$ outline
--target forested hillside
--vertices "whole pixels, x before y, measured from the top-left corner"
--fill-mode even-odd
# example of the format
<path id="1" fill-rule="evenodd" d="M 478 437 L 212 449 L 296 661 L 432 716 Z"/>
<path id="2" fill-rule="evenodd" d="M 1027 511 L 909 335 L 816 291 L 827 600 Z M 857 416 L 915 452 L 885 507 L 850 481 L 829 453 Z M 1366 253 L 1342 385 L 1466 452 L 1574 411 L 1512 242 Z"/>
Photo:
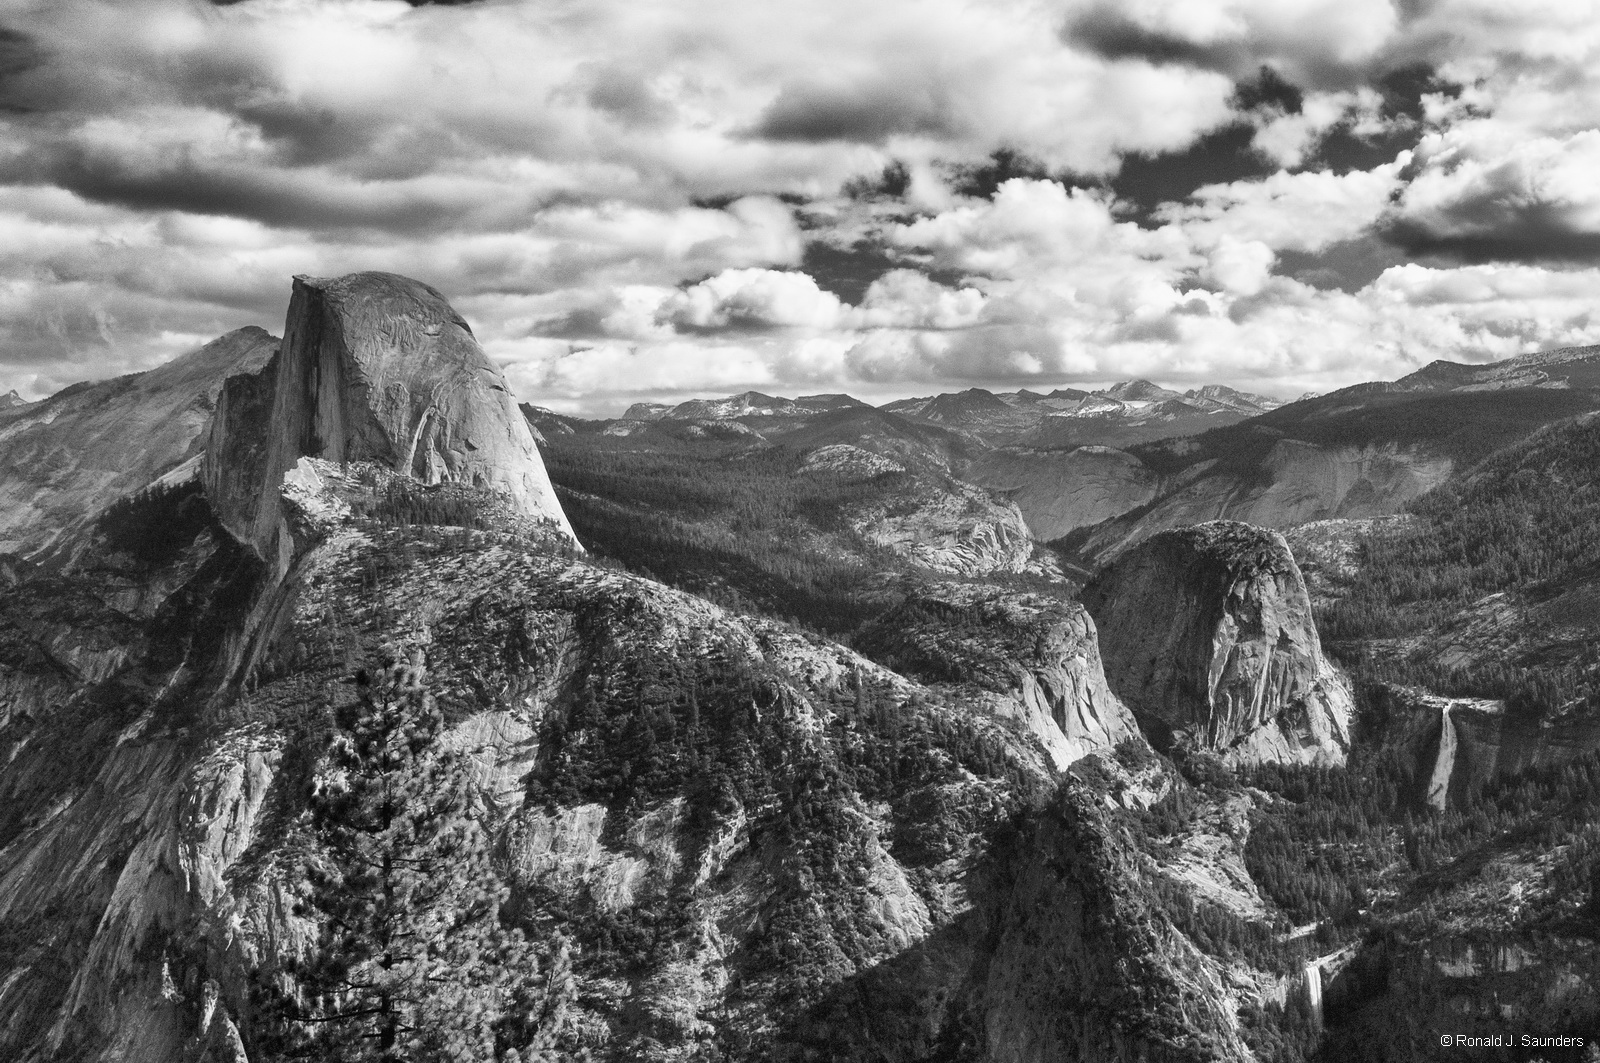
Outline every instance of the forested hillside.
<path id="1" fill-rule="evenodd" d="M 737 443 L 685 443 L 669 448 L 659 443 L 648 449 L 606 437 L 558 438 L 543 450 L 561 501 L 581 540 L 594 551 L 639 571 L 726 605 L 797 619 L 825 631 L 851 630 L 874 611 L 871 575 L 895 564 L 885 551 L 874 551 L 845 525 L 842 509 L 904 487 L 911 478 L 907 473 L 888 473 L 863 480 L 829 472 L 799 476 L 801 457 L 792 451 Z"/>
<path id="2" fill-rule="evenodd" d="M 1030 552 L 1020 520 L 976 489 L 958 483 L 937 469 L 910 469 L 850 445 L 832 444 L 821 450 L 769 445 L 743 437 L 730 440 L 681 438 L 654 432 L 647 440 L 594 434 L 551 436 L 543 450 L 564 508 L 581 540 L 599 555 L 734 609 L 795 620 L 838 637 L 847 634 L 900 599 L 899 577 L 919 572 L 925 554 L 898 552 L 873 535 L 886 525 L 907 528 L 906 537 L 939 543 L 932 556 Z M 1057 585 L 1047 561 L 1026 572 L 988 570 L 983 577 L 1008 586 Z M 1008 545 L 987 538 L 986 528 L 1008 531 L 1022 540 Z M 842 464 L 820 463 L 814 456 L 840 450 L 848 454 Z"/>
<path id="3" fill-rule="evenodd" d="M 1600 652 L 1592 638 L 1564 636 L 1537 652 L 1461 663 L 1445 662 L 1414 639 L 1446 628 L 1458 614 L 1491 595 L 1510 594 L 1520 602 L 1560 601 L 1563 626 L 1582 629 L 1600 566 L 1600 417 L 1589 415 L 1550 426 L 1501 451 L 1412 504 L 1416 520 L 1370 538 L 1363 545 L 1359 573 L 1344 596 L 1330 604 L 1320 619 L 1328 638 L 1369 673 L 1429 687 L 1441 693 L 1505 698 L 1518 710 L 1538 716 L 1580 707 L 1600 709 L 1594 679 Z M 1375 657 L 1358 649 L 1373 640 L 1409 640 Z"/>

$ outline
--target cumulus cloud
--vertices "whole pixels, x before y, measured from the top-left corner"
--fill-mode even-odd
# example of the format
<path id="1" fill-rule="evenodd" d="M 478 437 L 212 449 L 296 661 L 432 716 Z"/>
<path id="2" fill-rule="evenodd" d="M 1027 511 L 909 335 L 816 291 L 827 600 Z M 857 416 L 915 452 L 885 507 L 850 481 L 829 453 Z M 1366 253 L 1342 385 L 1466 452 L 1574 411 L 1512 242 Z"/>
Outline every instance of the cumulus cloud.
<path id="1" fill-rule="evenodd" d="M 814 280 L 804 273 L 756 269 L 728 270 L 667 297 L 657 314 L 659 319 L 681 328 L 720 330 L 735 324 L 748 327 L 797 327 L 827 330 L 838 325 L 845 309 L 837 296 L 819 289 Z"/>
<path id="2" fill-rule="evenodd" d="M 987 300 L 981 291 L 973 287 L 951 288 L 933 281 L 916 270 L 896 269 L 883 273 L 866 291 L 857 320 L 865 326 L 951 330 L 972 326 L 979 321 Z"/>
<path id="3" fill-rule="evenodd" d="M 1341 175 L 1326 171 L 1280 172 L 1264 180 L 1233 182 L 1199 188 L 1188 203 L 1168 205 L 1158 216 L 1181 227 L 1196 239 L 1236 239 L 1260 242 L 1276 250 L 1316 252 L 1336 242 L 1353 239 L 1374 225 L 1389 207 L 1391 197 L 1402 188 L 1399 173 L 1410 158 L 1366 171 L 1354 171 Z"/>
<path id="4" fill-rule="evenodd" d="M 1454 253 L 1470 260 L 1503 259 L 1590 259 L 1600 256 L 1600 190 L 1593 179 L 1600 165 L 1600 130 L 1588 129 L 1563 138 L 1543 137 L 1515 143 L 1485 140 L 1481 130 L 1470 129 L 1432 136 L 1419 147 L 1413 175 L 1388 220 L 1392 237 L 1412 250 Z"/>
<path id="5" fill-rule="evenodd" d="M 1477 358 L 1600 337 L 1580 294 L 1600 256 L 1600 208 L 1591 179 L 1600 155 L 1600 0 L 1535 4 L 1505 0 L 1132 0 L 1128 3 L 934 0 L 766 5 L 723 0 L 596 0 L 575 8 L 523 2 L 415 6 L 396 0 L 252 0 L 216 7 L 180 0 L 22 0 L 0 16 L 0 387 L 38 396 L 73 380 L 142 369 L 236 325 L 280 323 L 290 274 L 387 269 L 419 276 L 448 293 L 528 397 L 602 413 L 635 396 L 757 387 L 892 390 L 949 383 L 1050 384 L 1140 375 L 1291 391 L 1392 374 L 1431 357 Z"/>

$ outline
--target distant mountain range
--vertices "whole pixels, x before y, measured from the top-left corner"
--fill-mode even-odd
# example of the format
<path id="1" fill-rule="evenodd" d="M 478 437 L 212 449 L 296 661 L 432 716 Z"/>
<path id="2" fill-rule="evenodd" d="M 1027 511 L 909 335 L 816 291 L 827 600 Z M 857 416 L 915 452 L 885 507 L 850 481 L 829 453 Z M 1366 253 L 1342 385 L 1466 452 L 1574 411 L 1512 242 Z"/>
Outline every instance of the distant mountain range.
<path id="1" fill-rule="evenodd" d="M 1292 402 L 1216 384 L 1178 391 L 1138 377 L 1096 390 L 1062 388 L 1043 393 L 1023 389 L 1013 392 L 994 392 L 980 388 L 897 400 L 875 407 L 893 415 L 975 433 L 989 441 L 1052 447 L 1126 444 L 1200 432 L 1309 400 L 1384 394 L 1496 391 L 1529 388 L 1584 388 L 1600 386 L 1600 345 L 1533 353 L 1483 365 L 1438 360 L 1395 381 L 1362 383 L 1322 395 L 1308 392 Z M 630 405 L 620 417 L 592 422 L 603 426 L 623 422 L 763 420 L 798 418 L 873 407 L 843 392 L 786 398 L 752 390 L 723 398 L 695 398 L 676 404 L 641 402 Z M 531 407 L 540 418 L 558 418 L 572 426 L 580 420 Z M 22 401 L 14 397 L 0 398 L 0 405 Z"/>
<path id="2" fill-rule="evenodd" d="M 842 394 L 781 398 L 752 391 L 722 399 L 695 399 L 672 406 L 636 403 L 622 419 L 587 421 L 524 406 L 530 422 L 547 437 L 597 434 L 624 438 L 641 450 L 712 444 L 736 449 L 778 447 L 802 452 L 844 444 L 918 471 L 947 473 L 1016 504 L 1034 538 L 1050 542 L 1070 536 L 1069 555 L 1090 567 L 1163 528 L 1223 517 L 1283 528 L 1327 517 L 1369 517 L 1392 513 L 1484 455 L 1553 420 L 1600 408 L 1600 347 L 1572 347 L 1479 365 L 1437 361 L 1395 381 L 1365 383 L 1289 402 L 1213 384 L 1180 392 L 1140 378 L 1096 390 L 990 392 L 980 388 L 889 402 L 879 408 Z"/>
<path id="3" fill-rule="evenodd" d="M 1122 445 L 1205 431 L 1282 407 L 1280 400 L 1215 384 L 1181 392 L 1138 378 L 1094 391 L 1064 388 L 1044 394 L 1028 390 L 997 393 L 980 388 L 889 402 L 875 409 L 898 418 L 966 433 L 987 445 L 1014 443 L 1051 448 L 1069 448 L 1087 444 Z M 725 425 L 734 421 L 764 437 L 793 430 L 802 421 L 851 411 L 858 413 L 875 408 L 848 394 L 823 394 L 788 398 L 751 391 L 723 398 L 692 399 L 673 405 L 643 402 L 630 405 L 620 418 L 587 421 L 528 406 L 529 419 L 540 432 L 601 431 L 614 436 L 635 436 L 648 425 L 720 421 L 725 427 L 701 426 L 718 439 L 746 434 Z"/>
<path id="4" fill-rule="evenodd" d="M 1088 392 L 1075 389 L 1059 389 L 1044 395 L 1027 390 L 997 394 L 974 388 L 960 393 L 902 400 L 886 404 L 883 408 L 899 414 L 979 430 L 1015 425 L 1037 426 L 1043 419 L 1099 419 L 1135 424 L 1232 414 L 1251 416 L 1282 406 L 1282 401 L 1214 384 L 1180 393 L 1139 378 L 1096 391 Z"/>

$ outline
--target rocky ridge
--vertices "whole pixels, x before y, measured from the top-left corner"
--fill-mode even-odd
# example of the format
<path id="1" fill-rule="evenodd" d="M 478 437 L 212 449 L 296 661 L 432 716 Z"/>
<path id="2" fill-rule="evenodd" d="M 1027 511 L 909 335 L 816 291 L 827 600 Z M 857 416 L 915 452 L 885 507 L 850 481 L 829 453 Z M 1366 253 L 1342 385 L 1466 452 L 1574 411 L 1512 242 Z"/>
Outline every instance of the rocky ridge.
<path id="1" fill-rule="evenodd" d="M 0 409 L 0 551 L 38 558 L 71 539 L 114 501 L 145 489 L 165 475 L 177 480 L 193 475 L 219 393 L 229 374 L 260 368 L 276 352 L 278 340 L 260 328 L 247 326 L 150 371 L 91 384 L 76 385 L 42 401 Z"/>
<path id="2" fill-rule="evenodd" d="M 1110 558 L 1158 531 L 1214 520 L 1233 520 L 1281 530 L 1312 521 L 1380 517 L 1401 511 L 1406 504 L 1447 480 L 1455 465 L 1454 460 L 1429 447 L 1390 442 L 1330 447 L 1293 439 L 1276 440 L 1258 462 L 1242 474 L 1218 473 L 1199 463 L 1159 478 L 1136 468 L 1114 504 L 1129 508 L 1097 522 L 1088 521 L 1105 509 L 1088 509 L 1050 522 L 1048 531 L 1059 531 L 1070 521 L 1084 520 L 1062 534 L 1074 533 L 1074 548 L 1086 557 Z M 1060 474 L 1074 477 L 1068 493 L 1079 491 L 1084 474 L 1073 467 L 1070 454 Z"/>

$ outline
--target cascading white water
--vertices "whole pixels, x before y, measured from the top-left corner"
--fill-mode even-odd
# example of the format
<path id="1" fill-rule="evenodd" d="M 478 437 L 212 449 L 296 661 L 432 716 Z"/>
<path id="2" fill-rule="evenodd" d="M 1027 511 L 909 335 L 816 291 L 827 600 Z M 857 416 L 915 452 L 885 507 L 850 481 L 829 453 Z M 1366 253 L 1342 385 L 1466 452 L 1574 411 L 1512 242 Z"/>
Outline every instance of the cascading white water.
<path id="1" fill-rule="evenodd" d="M 1320 1029 L 1322 1024 L 1322 975 L 1321 958 L 1306 963 L 1304 973 L 1307 994 L 1310 1008 L 1316 1028 Z"/>
<path id="2" fill-rule="evenodd" d="M 1427 793 L 1428 804 L 1441 812 L 1447 808 L 1450 779 L 1452 775 L 1457 745 L 1457 735 L 1450 713 L 1451 705 L 1447 703 L 1441 710 L 1441 729 L 1437 757 Z"/>

